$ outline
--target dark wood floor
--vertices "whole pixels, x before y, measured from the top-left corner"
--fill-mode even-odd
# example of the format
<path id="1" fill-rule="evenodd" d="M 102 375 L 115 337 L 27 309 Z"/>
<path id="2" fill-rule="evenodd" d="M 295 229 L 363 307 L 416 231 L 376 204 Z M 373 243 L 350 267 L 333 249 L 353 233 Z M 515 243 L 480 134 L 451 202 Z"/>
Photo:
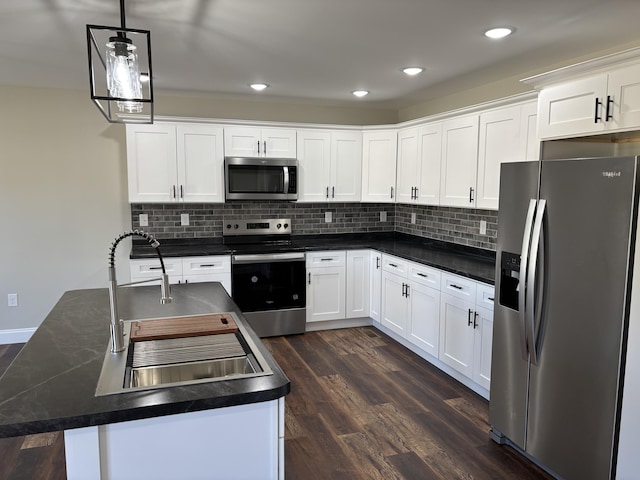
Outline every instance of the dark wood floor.
<path id="1" fill-rule="evenodd" d="M 291 381 L 291 393 L 286 399 L 285 471 L 287 479 L 492 479 L 547 479 L 552 478 L 508 447 L 498 446 L 488 438 L 488 402 L 374 328 L 364 328 L 325 331 L 295 336 L 264 339 L 266 344 Z"/>
<path id="2" fill-rule="evenodd" d="M 264 341 L 292 382 L 292 390 L 286 399 L 285 471 L 287 480 L 331 479 L 412 479 L 492 479 L 550 479 L 548 475 L 509 448 L 497 445 L 488 439 L 488 403 L 483 399 L 375 329 L 365 327 L 310 333 L 296 336 L 271 338 Z M 64 445 L 62 432 L 0 440 L 0 480 L 65 480 Z M 21 345 L 0 345 L 0 375 L 20 350 Z"/>

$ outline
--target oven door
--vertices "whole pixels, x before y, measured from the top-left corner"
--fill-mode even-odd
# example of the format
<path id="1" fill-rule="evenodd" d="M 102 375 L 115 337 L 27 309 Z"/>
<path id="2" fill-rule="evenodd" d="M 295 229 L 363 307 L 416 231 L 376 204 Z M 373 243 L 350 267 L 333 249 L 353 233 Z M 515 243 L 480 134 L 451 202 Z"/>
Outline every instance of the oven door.
<path id="1" fill-rule="evenodd" d="M 305 255 L 302 251 L 293 253 L 284 253 L 249 255 L 233 255 L 232 260 L 232 285 L 233 299 L 256 332 L 260 337 L 298 333 L 304 333 L 306 325 L 306 314 Z"/>

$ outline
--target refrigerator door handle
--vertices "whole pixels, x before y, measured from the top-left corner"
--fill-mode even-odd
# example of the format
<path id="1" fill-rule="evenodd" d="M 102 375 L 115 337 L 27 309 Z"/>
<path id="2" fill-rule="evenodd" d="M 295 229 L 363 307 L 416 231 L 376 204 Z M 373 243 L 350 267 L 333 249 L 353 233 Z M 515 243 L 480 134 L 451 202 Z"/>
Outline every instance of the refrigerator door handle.
<path id="1" fill-rule="evenodd" d="M 542 241 L 543 227 L 543 223 L 546 206 L 546 200 L 542 199 L 538 201 L 538 205 L 533 232 L 531 245 L 530 262 L 527 279 L 527 297 L 526 301 L 528 306 L 526 318 L 526 332 L 528 348 L 531 364 L 538 365 L 538 352 L 536 348 L 535 329 L 536 321 L 540 321 L 541 311 L 542 293 L 543 287 L 541 282 L 544 277 L 544 241 Z M 537 278 L 538 265 L 540 265 L 540 276 Z M 536 298 L 537 293 L 538 304 L 534 305 Z"/>
<path id="2" fill-rule="evenodd" d="M 531 199 L 529 205 L 525 223 L 521 253 L 521 259 L 519 275 L 518 299 L 520 323 L 520 340 L 522 357 L 524 361 L 529 361 L 529 355 L 527 345 L 526 329 L 527 309 L 526 297 L 527 289 L 527 270 L 533 222 L 537 204 L 537 199 Z"/>

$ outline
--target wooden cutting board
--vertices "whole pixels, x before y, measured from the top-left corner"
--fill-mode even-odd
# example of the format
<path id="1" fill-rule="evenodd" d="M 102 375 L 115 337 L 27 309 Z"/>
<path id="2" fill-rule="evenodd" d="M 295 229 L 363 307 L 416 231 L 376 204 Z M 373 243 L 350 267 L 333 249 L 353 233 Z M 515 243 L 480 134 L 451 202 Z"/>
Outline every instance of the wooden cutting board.
<path id="1" fill-rule="evenodd" d="M 230 313 L 219 313 L 217 314 L 212 314 L 156 319 L 132 322 L 131 327 L 130 340 L 133 342 L 198 336 L 225 333 L 233 333 L 238 330 L 237 326 Z"/>

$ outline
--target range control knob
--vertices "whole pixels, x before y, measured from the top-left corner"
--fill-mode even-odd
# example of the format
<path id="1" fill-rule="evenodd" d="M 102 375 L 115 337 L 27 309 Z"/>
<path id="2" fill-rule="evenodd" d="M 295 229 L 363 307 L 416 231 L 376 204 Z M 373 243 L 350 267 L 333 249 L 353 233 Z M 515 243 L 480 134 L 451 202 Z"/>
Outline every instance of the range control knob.
<path id="1" fill-rule="evenodd" d="M 227 224 L 226 227 L 227 229 L 231 229 L 231 224 Z"/>
<path id="2" fill-rule="evenodd" d="M 282 224 L 278 223 L 277 226 L 277 227 L 279 230 L 282 226 Z"/>
<path id="3" fill-rule="evenodd" d="M 234 229 L 238 229 L 239 227 L 238 223 L 237 225 L 236 223 L 234 226 Z"/>
<path id="4" fill-rule="evenodd" d="M 290 226 L 286 223 L 284 225 L 285 230 L 286 229 Z"/>

